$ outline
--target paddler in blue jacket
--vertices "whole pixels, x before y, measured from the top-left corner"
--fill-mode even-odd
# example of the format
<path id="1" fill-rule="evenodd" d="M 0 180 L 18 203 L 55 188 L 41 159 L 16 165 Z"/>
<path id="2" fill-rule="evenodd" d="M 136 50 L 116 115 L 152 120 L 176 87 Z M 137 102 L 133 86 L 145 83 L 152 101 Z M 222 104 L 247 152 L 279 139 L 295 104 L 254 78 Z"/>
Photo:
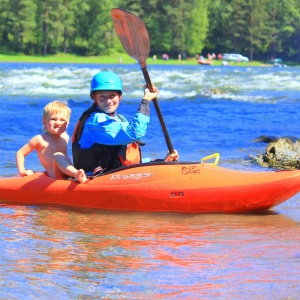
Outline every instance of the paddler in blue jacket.
<path id="1" fill-rule="evenodd" d="M 124 117 L 116 112 L 122 97 L 122 82 L 118 75 L 112 72 L 99 72 L 92 78 L 91 83 L 90 96 L 94 102 L 92 106 L 82 114 L 77 124 L 73 134 L 72 143 L 72 147 L 74 166 L 85 170 L 90 173 L 105 172 L 124 166 L 141 163 L 142 161 L 139 141 L 145 136 L 150 119 L 150 101 L 157 97 L 158 91 L 157 87 L 152 86 L 153 93 L 146 87 L 144 91 L 144 95 L 137 112 L 130 123 Z M 175 150 L 175 153 L 166 155 L 165 161 L 169 161 L 178 160 L 178 154 Z"/>

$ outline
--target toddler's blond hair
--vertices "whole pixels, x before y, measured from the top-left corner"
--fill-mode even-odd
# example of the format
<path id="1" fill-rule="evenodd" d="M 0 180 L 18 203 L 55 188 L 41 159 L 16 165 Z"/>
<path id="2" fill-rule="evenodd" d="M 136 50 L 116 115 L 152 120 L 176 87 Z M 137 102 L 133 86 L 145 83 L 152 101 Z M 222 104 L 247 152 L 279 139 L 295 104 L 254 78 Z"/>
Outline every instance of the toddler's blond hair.
<path id="1" fill-rule="evenodd" d="M 47 119 L 46 118 L 54 114 L 61 113 L 65 113 L 67 118 L 67 124 L 69 124 L 70 117 L 71 113 L 71 109 L 67 106 L 67 102 L 65 101 L 60 101 L 56 100 L 49 103 L 44 107 L 43 114 L 43 121 Z M 44 133 L 46 130 L 45 126 L 43 129 Z"/>

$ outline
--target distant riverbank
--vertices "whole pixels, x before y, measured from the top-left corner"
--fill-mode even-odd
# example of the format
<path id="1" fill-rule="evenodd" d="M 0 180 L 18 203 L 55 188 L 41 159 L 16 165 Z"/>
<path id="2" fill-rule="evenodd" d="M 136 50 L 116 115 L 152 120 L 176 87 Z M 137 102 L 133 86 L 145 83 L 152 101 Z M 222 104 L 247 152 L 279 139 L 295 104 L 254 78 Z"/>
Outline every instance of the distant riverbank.
<path id="1" fill-rule="evenodd" d="M 109 56 L 79 56 L 71 54 L 66 54 L 48 55 L 44 56 L 42 55 L 38 55 L 32 56 L 19 54 L 13 55 L 8 55 L 0 54 L 0 62 L 21 62 L 44 63 L 67 63 L 90 64 L 130 64 L 135 63 L 135 60 L 127 55 L 125 52 L 120 54 L 113 54 Z M 147 60 L 147 64 L 175 65 L 198 65 L 196 59 L 191 58 L 179 60 L 175 59 L 164 60 L 158 57 L 155 61 L 151 56 Z M 252 61 L 249 63 L 230 63 L 230 65 L 239 66 L 261 66 L 262 62 Z M 218 66 L 221 65 L 221 61 L 217 60 L 214 60 L 212 65 Z"/>

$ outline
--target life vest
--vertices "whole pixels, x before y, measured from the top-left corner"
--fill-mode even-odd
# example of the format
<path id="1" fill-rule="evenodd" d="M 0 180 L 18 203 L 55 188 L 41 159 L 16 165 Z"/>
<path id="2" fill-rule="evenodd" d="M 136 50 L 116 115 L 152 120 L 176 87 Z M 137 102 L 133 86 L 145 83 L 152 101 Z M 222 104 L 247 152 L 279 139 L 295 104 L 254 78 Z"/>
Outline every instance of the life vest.
<path id="1" fill-rule="evenodd" d="M 141 151 L 139 142 L 132 143 L 128 145 L 120 145 L 114 146 L 95 143 L 89 148 L 80 148 L 79 141 L 82 134 L 85 122 L 92 112 L 100 112 L 97 108 L 97 104 L 94 103 L 90 108 L 84 111 L 76 125 L 73 133 L 72 140 L 72 149 L 73 161 L 75 168 L 80 169 L 84 169 L 85 172 L 93 172 L 99 167 L 105 172 L 124 166 L 141 163 Z M 117 115 L 122 121 L 124 120 L 121 115 Z"/>

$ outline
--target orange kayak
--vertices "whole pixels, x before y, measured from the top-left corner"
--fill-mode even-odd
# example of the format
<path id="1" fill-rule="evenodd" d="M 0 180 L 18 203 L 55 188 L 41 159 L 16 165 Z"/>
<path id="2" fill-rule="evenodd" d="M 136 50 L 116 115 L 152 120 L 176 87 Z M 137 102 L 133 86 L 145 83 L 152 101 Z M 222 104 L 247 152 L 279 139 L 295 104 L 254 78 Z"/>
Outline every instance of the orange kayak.
<path id="1" fill-rule="evenodd" d="M 11 203 L 20 203 L 28 205 L 45 204 L 53 204 L 113 210 L 126 210 L 156 212 L 211 213 L 233 213 L 262 211 L 267 210 L 289 199 L 300 191 L 300 171 L 286 171 L 258 172 L 240 171 L 224 168 L 209 164 L 186 162 L 157 162 L 125 167 L 89 180 L 86 184 L 80 184 L 73 180 L 58 180 L 50 178 L 44 173 L 39 173 L 26 177 L 20 177 L 0 178 L 0 197 L 2 202 Z"/>

